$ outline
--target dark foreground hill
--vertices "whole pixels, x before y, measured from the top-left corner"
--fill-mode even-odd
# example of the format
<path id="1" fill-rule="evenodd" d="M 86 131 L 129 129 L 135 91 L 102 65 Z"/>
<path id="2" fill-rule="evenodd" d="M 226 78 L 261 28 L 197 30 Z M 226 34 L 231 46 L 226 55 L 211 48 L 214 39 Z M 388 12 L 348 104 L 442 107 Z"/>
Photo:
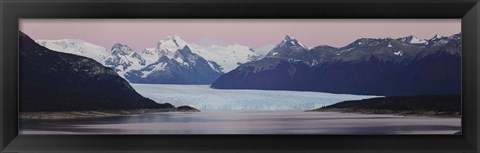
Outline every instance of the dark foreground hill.
<path id="1" fill-rule="evenodd" d="M 402 96 L 384 97 L 359 100 L 346 101 L 340 102 L 335 104 L 312 110 L 310 111 L 330 111 L 353 112 L 363 113 L 384 114 L 414 115 L 425 116 L 438 116 L 461 117 L 461 95 L 426 95 L 424 96 Z"/>
<path id="2" fill-rule="evenodd" d="M 103 110 L 120 110 L 143 109 L 164 109 L 175 110 L 174 106 L 170 104 L 159 104 L 138 94 L 129 84 L 126 80 L 117 75 L 115 71 L 102 65 L 92 59 L 70 54 L 55 52 L 37 44 L 27 35 L 21 33 L 19 37 L 20 63 L 19 62 L 20 72 L 20 103 L 19 107 L 21 112 L 52 111 L 80 111 Z"/>

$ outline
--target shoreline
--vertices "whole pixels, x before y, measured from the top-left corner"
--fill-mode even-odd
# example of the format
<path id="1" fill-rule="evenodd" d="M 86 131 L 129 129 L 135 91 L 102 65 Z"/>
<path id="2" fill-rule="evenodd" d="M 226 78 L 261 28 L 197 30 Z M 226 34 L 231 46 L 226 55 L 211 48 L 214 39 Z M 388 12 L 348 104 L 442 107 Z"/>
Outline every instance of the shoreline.
<path id="1" fill-rule="evenodd" d="M 22 120 L 53 120 L 72 119 L 76 119 L 97 118 L 112 117 L 117 116 L 132 115 L 149 113 L 160 112 L 196 112 L 194 111 L 183 111 L 168 109 L 135 109 L 133 110 L 113 110 L 91 111 L 66 111 L 44 112 L 19 112 L 19 119 Z"/>
<path id="2" fill-rule="evenodd" d="M 330 112 L 349 113 L 368 114 L 372 114 L 393 115 L 401 116 L 422 117 L 443 118 L 462 118 L 461 114 L 453 114 L 449 112 L 444 112 L 428 111 L 424 110 L 408 111 L 400 111 L 384 110 L 364 109 L 341 108 L 340 108 L 318 108 L 320 109 L 308 110 L 304 112 Z"/>
<path id="3" fill-rule="evenodd" d="M 417 95 L 415 96 L 392 96 L 372 98 L 368 99 L 356 100 L 352 100 L 339 102 L 331 105 L 325 106 L 307 111 L 316 111 L 320 112 L 322 111 L 355 113 L 370 114 L 386 114 L 404 116 L 410 116 L 442 118 L 461 118 L 462 114 L 460 106 L 461 106 L 461 99 L 460 95 Z"/>

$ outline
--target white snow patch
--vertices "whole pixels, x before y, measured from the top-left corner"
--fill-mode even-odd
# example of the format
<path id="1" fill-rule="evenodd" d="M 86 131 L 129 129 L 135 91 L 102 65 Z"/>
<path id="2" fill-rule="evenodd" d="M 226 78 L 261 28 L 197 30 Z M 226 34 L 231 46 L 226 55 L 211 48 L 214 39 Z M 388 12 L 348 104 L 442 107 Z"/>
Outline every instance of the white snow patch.
<path id="1" fill-rule="evenodd" d="M 423 39 L 421 39 L 417 37 L 413 36 L 411 40 L 410 39 L 410 43 L 415 44 L 423 44 L 427 43 L 427 41 Z"/>
<path id="2" fill-rule="evenodd" d="M 297 42 L 298 44 L 304 48 L 309 48 L 307 46 L 299 42 Z"/>
<path id="3" fill-rule="evenodd" d="M 217 72 L 221 72 L 221 70 L 219 70 L 215 67 L 211 61 L 209 61 L 207 62 L 210 67 Z"/>
<path id="4" fill-rule="evenodd" d="M 176 61 L 181 64 L 185 66 L 189 66 L 189 64 L 185 61 L 179 56 L 175 58 L 175 62 Z"/>
<path id="5" fill-rule="evenodd" d="M 351 47 L 353 48 L 349 48 L 345 50 L 342 50 L 342 52 L 350 51 L 354 49 L 356 47 Z"/>
<path id="6" fill-rule="evenodd" d="M 60 39 L 56 40 L 36 40 L 36 44 L 37 43 L 49 49 L 54 51 L 72 54 L 80 56 L 87 57 L 93 59 L 98 62 L 103 64 L 104 62 L 110 55 L 106 48 L 78 39 Z"/>
<path id="7" fill-rule="evenodd" d="M 267 55 L 276 45 L 272 44 L 268 44 L 270 45 L 266 45 L 262 47 L 254 49 L 254 51 L 258 54 L 263 57 Z"/>
<path id="8" fill-rule="evenodd" d="M 167 63 L 162 63 L 164 62 L 160 63 L 156 65 L 154 65 L 154 68 L 150 71 L 142 71 L 143 74 L 142 77 L 143 78 L 149 77 L 147 76 L 149 75 L 153 72 L 160 71 L 165 71 L 165 67 L 169 64 Z"/>
<path id="9" fill-rule="evenodd" d="M 188 46 L 188 43 L 181 38 L 180 36 L 176 35 L 168 35 L 162 40 L 160 40 L 155 48 L 155 52 L 159 53 L 158 54 L 166 56 L 171 59 L 175 56 L 176 51 L 185 47 L 186 46 Z"/>
<path id="10" fill-rule="evenodd" d="M 225 73 L 230 71 L 238 67 L 238 63 L 246 63 L 254 60 L 262 56 L 249 47 L 243 45 L 237 44 L 227 45 L 225 46 L 221 45 L 217 45 L 203 46 L 195 44 L 190 44 L 189 47 L 191 48 L 192 52 L 202 57 L 208 61 L 213 61 L 217 63 L 222 68 Z"/>
<path id="11" fill-rule="evenodd" d="M 437 34 L 432 38 L 439 39 L 444 38 L 444 36 L 442 35 Z"/>
<path id="12" fill-rule="evenodd" d="M 403 51 L 401 50 L 394 52 L 394 55 L 401 56 L 403 55 Z"/>

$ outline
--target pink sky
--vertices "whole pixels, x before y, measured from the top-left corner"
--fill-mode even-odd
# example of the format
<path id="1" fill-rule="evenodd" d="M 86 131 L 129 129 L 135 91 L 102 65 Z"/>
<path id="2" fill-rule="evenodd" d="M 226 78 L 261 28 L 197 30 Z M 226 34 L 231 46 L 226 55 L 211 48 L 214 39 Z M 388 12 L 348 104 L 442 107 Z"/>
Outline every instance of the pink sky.
<path id="1" fill-rule="evenodd" d="M 448 36 L 461 31 L 461 19 L 456 19 L 21 19 L 19 29 L 34 39 L 79 39 L 108 48 L 117 42 L 126 44 L 138 51 L 155 46 L 158 41 L 162 39 L 168 34 L 178 34 L 189 43 L 222 42 L 229 44 L 235 43 L 257 48 L 270 44 L 278 44 L 285 36 L 289 35 L 309 47 L 314 47 L 320 45 L 328 45 L 338 47 L 344 46 L 359 38 L 395 38 L 413 35 L 427 39 L 437 34 Z"/>

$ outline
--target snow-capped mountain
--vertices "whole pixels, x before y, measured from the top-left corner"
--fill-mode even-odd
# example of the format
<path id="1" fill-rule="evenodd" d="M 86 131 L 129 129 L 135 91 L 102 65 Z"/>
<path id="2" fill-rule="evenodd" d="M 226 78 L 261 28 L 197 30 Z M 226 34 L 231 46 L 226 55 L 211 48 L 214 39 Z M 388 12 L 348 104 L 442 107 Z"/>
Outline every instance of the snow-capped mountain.
<path id="1" fill-rule="evenodd" d="M 165 83 L 188 84 L 207 84 L 213 82 L 220 75 L 235 70 L 246 70 L 250 67 L 254 67 L 253 71 L 258 72 L 267 71 L 278 68 L 283 64 L 304 64 L 308 69 L 322 67 L 334 63 L 347 63 L 351 64 L 371 62 L 372 60 L 385 63 L 402 64 L 407 64 L 419 58 L 423 58 L 436 53 L 440 50 L 444 50 L 451 55 L 460 56 L 461 34 L 448 37 L 437 35 L 429 39 L 422 39 L 415 36 L 409 36 L 395 39 L 389 38 L 361 38 L 341 48 L 324 45 L 308 48 L 297 40 L 287 35 L 283 40 L 276 45 L 270 45 L 260 48 L 256 51 L 246 46 L 238 44 L 226 45 L 201 45 L 189 43 L 177 35 L 168 35 L 151 48 L 147 48 L 142 51 L 135 51 L 126 45 L 119 43 L 114 44 L 109 51 L 102 47 L 80 40 L 73 39 L 51 40 L 37 40 L 39 44 L 53 50 L 91 58 L 113 69 L 119 74 L 131 82 L 142 83 Z M 291 70 L 287 73 L 300 73 L 296 70 Z"/>
<path id="2" fill-rule="evenodd" d="M 147 63 L 153 63 L 162 56 L 166 56 L 171 58 L 175 55 L 175 51 L 179 50 L 186 46 L 194 53 L 207 60 L 213 69 L 218 70 L 218 72 L 223 73 L 227 72 L 235 68 L 240 64 L 248 62 L 259 59 L 262 55 L 257 54 L 254 50 L 246 46 L 238 44 L 226 45 L 200 45 L 192 43 L 187 42 L 177 35 L 169 35 L 164 39 L 159 41 L 155 47 L 151 48 L 147 48 L 141 53 L 143 57 L 147 60 Z M 216 65 L 220 65 L 220 69 L 216 69 Z"/>
<path id="3" fill-rule="evenodd" d="M 297 53 L 307 51 L 308 49 L 306 46 L 300 43 L 295 39 L 290 37 L 291 36 L 286 35 L 284 39 L 284 40 L 274 47 L 266 56 L 267 57 L 285 58 L 289 58 L 293 55 L 294 57 Z"/>
<path id="4" fill-rule="evenodd" d="M 169 35 L 158 42 L 154 48 L 147 48 L 142 52 L 135 51 L 125 44 L 115 43 L 112 47 L 110 51 L 106 51 L 106 49 L 86 42 L 82 40 L 48 40 L 50 41 L 41 40 L 37 41 L 42 45 L 56 51 L 78 55 L 94 59 L 106 66 L 115 70 L 118 74 L 131 82 L 142 83 L 153 83 L 202 84 L 208 84 L 214 81 L 219 75 L 223 73 L 221 66 L 217 64 L 214 60 L 220 60 L 223 56 L 227 64 L 230 62 L 249 62 L 245 60 L 226 58 L 226 49 L 221 50 L 220 47 L 210 53 L 204 48 L 200 48 L 202 46 L 192 45 L 199 47 L 198 53 L 202 53 L 211 57 L 207 60 L 193 52 L 189 44 L 177 35 Z M 175 80 L 162 80 L 162 76 L 173 76 L 179 78 Z M 238 49 L 245 49 L 240 46 L 235 45 L 227 47 L 232 49 L 231 53 Z M 170 69 L 176 72 L 169 72 L 164 69 Z M 245 54 L 239 54 L 240 58 Z M 218 55 L 214 52 L 220 52 Z"/>
<path id="5" fill-rule="evenodd" d="M 144 56 L 146 60 L 149 64 L 156 62 L 160 57 L 165 56 L 171 59 L 173 58 L 178 50 L 184 48 L 182 47 L 188 46 L 188 43 L 181 38 L 180 36 L 176 35 L 167 35 L 166 37 L 158 42 L 154 48 L 147 48 L 141 53 L 143 58 Z"/>
<path id="6" fill-rule="evenodd" d="M 432 41 L 438 40 L 446 37 L 438 34 L 437 34 L 430 39 L 430 40 L 434 40 Z"/>
<path id="7" fill-rule="evenodd" d="M 324 45 L 311 48 L 307 48 L 296 40 L 288 36 L 269 52 L 265 58 L 244 64 L 231 71 L 220 76 L 211 86 L 212 88 L 227 89 L 251 89 L 284 90 L 314 91 L 334 93 L 390 96 L 398 95 L 433 94 L 458 94 L 461 88 L 460 84 L 461 60 L 461 34 L 456 34 L 448 37 L 436 36 L 430 39 L 425 40 L 412 36 L 397 39 L 387 38 L 361 38 L 343 47 L 338 48 Z"/>
<path id="8" fill-rule="evenodd" d="M 143 109 L 166 109 L 175 110 L 174 106 L 170 104 L 160 104 L 150 99 L 144 97 L 135 91 L 126 80 L 117 75 L 113 70 L 90 58 L 51 50 L 36 43 L 28 36 L 20 31 L 19 40 L 19 53 L 20 67 L 19 71 L 21 79 L 20 86 L 20 91 L 22 94 L 19 101 L 19 110 L 23 112 L 36 111 L 81 111 L 104 110 L 120 110 Z M 78 45 L 66 43 L 68 47 Z M 86 45 L 83 41 L 81 44 Z"/>
<path id="9" fill-rule="evenodd" d="M 209 84 L 216 80 L 221 73 L 218 65 L 214 65 L 195 53 L 193 53 L 189 47 L 185 45 L 183 48 L 174 51 L 169 49 L 168 52 L 157 52 L 164 55 L 159 55 L 161 56 L 156 62 L 152 63 L 141 69 L 137 70 L 132 70 L 126 73 L 125 76 L 130 82 L 136 83 L 159 84 Z"/>
<path id="10" fill-rule="evenodd" d="M 127 45 L 119 43 L 114 44 L 110 51 L 108 51 L 104 48 L 81 40 L 73 39 L 51 40 L 38 40 L 37 42 L 41 45 L 56 51 L 78 55 L 94 59 L 103 64 L 114 69 L 118 73 L 123 76 L 128 72 L 132 70 L 140 70 L 151 64 L 155 63 L 165 55 L 168 59 L 175 59 L 179 63 L 185 65 L 189 64 L 177 56 L 177 51 L 187 46 L 191 52 L 206 60 L 211 68 L 219 73 L 224 73 L 232 70 L 242 64 L 262 58 L 266 53 L 262 54 L 257 53 L 249 47 L 239 44 L 223 45 L 200 45 L 187 42 L 178 35 L 168 35 L 163 39 L 162 39 L 153 47 L 144 49 L 143 51 L 135 51 L 128 47 Z M 267 47 L 266 50 L 272 50 Z"/>
<path id="11" fill-rule="evenodd" d="M 58 40 L 36 40 L 36 43 L 40 44 L 40 45 L 52 50 L 60 52 L 72 54 L 86 57 L 91 58 L 100 63 L 104 63 L 105 60 L 110 56 L 108 51 L 103 47 L 83 41 L 84 40 L 74 39 L 60 39 Z"/>
<path id="12" fill-rule="evenodd" d="M 201 56 L 194 53 L 191 48 L 192 45 L 189 44 L 178 35 L 167 35 L 166 37 L 158 42 L 154 48 L 146 48 L 140 55 L 144 61 L 145 66 L 140 67 L 126 71 L 124 75 L 130 82 L 137 83 L 169 84 L 209 84 L 215 80 L 222 73 L 220 66 L 213 61 L 209 61 Z"/>
<path id="13" fill-rule="evenodd" d="M 260 59 L 262 56 L 249 47 L 242 45 L 238 44 L 228 45 L 218 45 L 202 46 L 194 44 L 191 44 L 192 52 L 201 56 L 207 60 L 213 62 L 221 66 L 221 71 L 225 73 L 230 71 L 234 69 L 240 65 L 245 63 Z"/>
<path id="14" fill-rule="evenodd" d="M 287 35 L 284 39 L 269 52 L 264 58 L 276 58 L 289 61 L 296 62 L 303 62 L 308 65 L 313 65 L 320 64 L 326 61 L 330 61 L 334 59 L 335 53 L 337 53 L 338 48 L 333 47 L 324 45 L 311 48 L 308 48 L 297 40 Z"/>
<path id="15" fill-rule="evenodd" d="M 412 35 L 411 36 L 403 37 L 404 38 L 399 38 L 399 40 L 400 40 L 407 43 L 414 44 L 421 44 L 426 45 L 428 44 L 428 40 L 422 39 Z"/>
<path id="16" fill-rule="evenodd" d="M 131 70 L 135 70 L 140 69 L 146 65 L 146 62 L 140 54 L 136 52 L 128 46 L 120 43 L 115 43 L 111 49 L 111 53 L 109 59 L 105 60 L 104 65 L 113 69 L 122 76 L 127 72 Z"/>
<path id="17" fill-rule="evenodd" d="M 264 57 L 277 45 L 271 44 L 267 44 L 269 45 L 266 45 L 262 47 L 254 49 L 254 51 L 258 54 L 262 56 L 260 57 Z"/>
<path id="18" fill-rule="evenodd" d="M 396 39 L 386 38 L 364 38 L 358 39 L 352 43 L 344 47 L 338 48 L 337 55 L 333 60 L 337 61 L 348 62 L 352 62 L 356 63 L 365 61 L 373 57 L 374 57 L 382 61 L 390 61 L 395 63 L 399 63 L 409 61 L 414 59 L 419 52 L 426 48 L 425 43 L 429 43 L 424 40 L 417 40 L 418 37 L 412 36 L 405 37 Z M 427 42 L 422 44 L 418 43 L 423 41 Z"/>

